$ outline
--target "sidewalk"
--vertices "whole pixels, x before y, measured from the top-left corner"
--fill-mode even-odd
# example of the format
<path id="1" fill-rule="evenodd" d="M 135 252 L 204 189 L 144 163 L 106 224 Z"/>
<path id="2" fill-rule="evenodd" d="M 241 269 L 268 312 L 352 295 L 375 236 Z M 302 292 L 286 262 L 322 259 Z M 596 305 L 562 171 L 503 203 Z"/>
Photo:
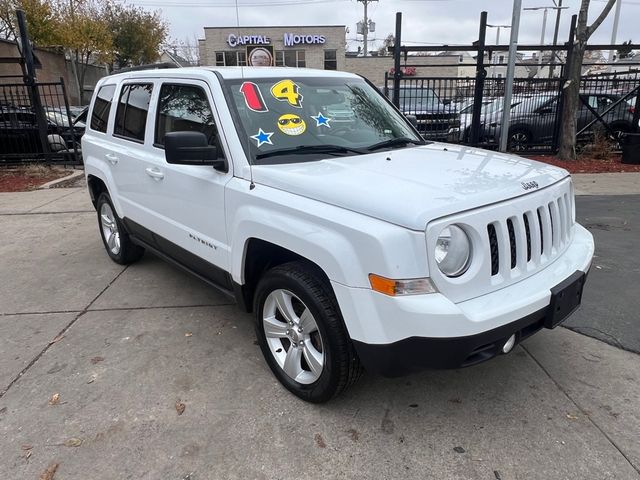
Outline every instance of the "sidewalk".
<path id="1" fill-rule="evenodd" d="M 84 187 L 0 195 L 0 442 L 0 478 L 36 479 L 52 463 L 60 464 L 55 479 L 272 479 L 315 478 L 376 479 L 640 479 L 640 356 L 563 328 L 540 332 L 509 354 L 473 368 L 451 371 L 430 371 L 396 380 L 367 376 L 344 396 L 320 406 L 303 403 L 284 390 L 271 374 L 254 342 L 252 318 L 194 278 L 150 255 L 126 269 L 113 263 L 106 257 L 97 230 L 95 215 Z M 176 401 L 187 405 L 183 414 L 176 413 Z M 58 405 L 48 403 L 54 393 L 60 394 Z"/>
<path id="2" fill-rule="evenodd" d="M 626 172 L 628 173 L 609 173 L 587 174 L 572 174 L 576 195 L 617 195 L 640 194 L 640 173 Z"/>

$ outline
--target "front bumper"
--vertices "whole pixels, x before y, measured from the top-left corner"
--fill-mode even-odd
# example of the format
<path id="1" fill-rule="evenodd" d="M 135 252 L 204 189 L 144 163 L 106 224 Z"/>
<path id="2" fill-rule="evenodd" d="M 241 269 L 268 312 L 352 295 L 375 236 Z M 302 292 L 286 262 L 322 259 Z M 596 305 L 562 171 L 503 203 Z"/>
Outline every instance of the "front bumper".
<path id="1" fill-rule="evenodd" d="M 543 328 L 554 328 L 558 325 L 553 321 L 553 303 L 548 306 L 513 322 L 479 334 L 461 337 L 441 338 L 413 337 L 389 344 L 375 345 L 354 341 L 354 345 L 361 361 L 368 372 L 390 377 L 396 377 L 428 368 L 439 369 L 461 368 L 481 363 L 503 353 L 503 347 L 513 335 L 516 345 Z M 587 275 L 578 271 L 572 276 L 580 280 L 580 289 L 584 284 Z"/>
<path id="2" fill-rule="evenodd" d="M 588 273 L 594 251 L 593 236 L 585 229 L 576 223 L 572 242 L 562 254 L 538 273 L 506 287 L 472 299 L 454 303 L 441 293 L 399 297 L 391 297 L 363 288 L 352 288 L 332 281 L 332 285 L 348 330 L 366 368 L 389 375 L 431 367 L 443 368 L 471 365 L 492 357 L 510 336 L 515 333 L 519 341 L 543 327 L 554 288 L 577 272 Z"/>

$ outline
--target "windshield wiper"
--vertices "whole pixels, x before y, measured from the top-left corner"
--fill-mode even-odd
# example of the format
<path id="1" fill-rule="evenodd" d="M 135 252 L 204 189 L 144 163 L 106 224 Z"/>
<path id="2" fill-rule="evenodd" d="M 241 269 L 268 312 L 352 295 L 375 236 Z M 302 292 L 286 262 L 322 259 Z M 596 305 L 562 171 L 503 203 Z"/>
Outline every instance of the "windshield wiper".
<path id="1" fill-rule="evenodd" d="M 384 148 L 405 145 L 409 144 L 422 145 L 426 144 L 426 142 L 422 140 L 417 140 L 407 137 L 398 137 L 380 142 L 372 145 L 367 148 L 368 151 L 373 151 Z"/>
<path id="2" fill-rule="evenodd" d="M 255 159 L 261 159 L 275 156 L 301 154 L 311 154 L 315 153 L 340 155 L 347 154 L 363 154 L 367 152 L 359 149 L 330 144 L 328 145 L 306 145 L 290 148 L 272 150 L 267 152 L 257 154 Z"/>

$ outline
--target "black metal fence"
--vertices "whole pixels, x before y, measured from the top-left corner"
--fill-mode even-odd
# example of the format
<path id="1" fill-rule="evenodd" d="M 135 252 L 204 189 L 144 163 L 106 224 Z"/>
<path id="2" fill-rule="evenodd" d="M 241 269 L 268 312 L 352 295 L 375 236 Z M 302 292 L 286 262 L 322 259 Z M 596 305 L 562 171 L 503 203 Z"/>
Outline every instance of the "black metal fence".
<path id="1" fill-rule="evenodd" d="M 418 129 L 426 139 L 471 145 L 497 149 L 499 143 L 504 102 L 505 78 L 485 78 L 481 90 L 477 140 L 473 142 L 472 133 L 476 78 L 405 77 L 400 80 L 398 106 L 402 112 L 416 117 Z M 508 137 L 508 151 L 537 153 L 555 152 L 559 143 L 560 101 L 563 82 L 562 78 L 516 78 L 513 82 L 513 94 L 511 104 Z M 577 117 L 577 142 L 583 145 L 592 141 L 597 130 L 606 134 L 615 148 L 621 135 L 633 131 L 635 109 L 640 91 L 640 72 L 587 76 L 582 77 L 580 101 Z M 390 96 L 392 91 L 392 80 L 387 75 L 385 85 L 385 94 Z"/>
<path id="2" fill-rule="evenodd" d="M 394 66 L 392 73 L 385 73 L 385 93 L 405 115 L 415 116 L 418 129 L 425 138 L 497 149 L 503 129 L 502 122 L 506 82 L 505 77 L 488 77 L 488 73 L 495 73 L 497 64 L 504 67 L 504 63 L 496 63 L 496 55 L 506 55 L 509 45 L 486 45 L 487 12 L 481 12 L 479 39 L 471 45 L 457 46 L 405 46 L 401 44 L 401 13 L 396 14 L 396 43 L 393 48 Z M 563 45 L 519 45 L 516 67 L 525 68 L 530 77 L 513 79 L 506 148 L 511 151 L 555 153 L 559 147 L 564 87 L 568 81 L 565 67 L 572 55 L 576 17 L 574 15 L 568 41 Z M 597 131 L 603 132 L 614 147 L 619 147 L 620 136 L 625 133 L 638 131 L 640 119 L 640 71 L 584 75 L 581 80 L 576 134 L 580 146 L 592 141 Z M 406 72 L 435 68 L 457 68 L 462 66 L 475 68 L 475 77 L 410 76 Z M 587 51 L 616 50 L 620 45 L 587 45 Z M 473 63 L 448 63 L 441 61 L 448 56 L 461 61 L 471 58 Z M 609 65 L 585 61 L 582 66 L 609 69 Z M 636 63 L 616 62 L 615 67 L 637 67 Z M 525 52 L 538 52 L 535 60 L 524 58 Z M 429 62 L 429 55 L 435 55 L 446 54 L 435 62 Z"/>
<path id="3" fill-rule="evenodd" d="M 0 164 L 30 163 L 35 161 L 68 164 L 81 164 L 80 139 L 84 131 L 84 124 L 81 120 L 76 121 L 70 110 L 63 80 L 59 82 L 37 83 L 30 85 L 23 83 L 0 84 Z M 37 95 L 37 102 L 34 102 L 34 95 Z"/>
<path id="4" fill-rule="evenodd" d="M 29 40 L 24 12 L 19 10 L 16 12 L 19 28 L 21 57 L 0 57 L 0 63 L 14 63 L 20 65 L 22 75 L 0 75 L 0 164 L 13 164 L 37 161 L 42 162 L 52 162 L 77 165 L 82 163 L 80 152 L 80 138 L 84 131 L 84 124 L 81 118 L 76 119 L 71 111 L 63 79 L 58 82 L 38 82 L 36 78 L 36 67 L 31 44 Z"/>

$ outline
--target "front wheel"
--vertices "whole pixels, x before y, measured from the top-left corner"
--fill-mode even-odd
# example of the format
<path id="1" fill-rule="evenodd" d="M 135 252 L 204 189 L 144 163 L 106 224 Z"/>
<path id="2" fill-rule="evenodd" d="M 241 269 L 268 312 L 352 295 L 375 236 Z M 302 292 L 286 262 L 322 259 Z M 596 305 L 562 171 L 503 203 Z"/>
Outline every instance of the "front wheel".
<path id="1" fill-rule="evenodd" d="M 254 309 L 256 317 L 256 332 L 263 355 L 274 374 L 287 389 L 302 399 L 314 403 L 326 402 L 340 393 L 358 379 L 363 370 L 344 326 L 337 303 L 329 285 L 312 267 L 300 262 L 293 262 L 275 267 L 267 272 L 259 282 L 254 299 Z"/>

